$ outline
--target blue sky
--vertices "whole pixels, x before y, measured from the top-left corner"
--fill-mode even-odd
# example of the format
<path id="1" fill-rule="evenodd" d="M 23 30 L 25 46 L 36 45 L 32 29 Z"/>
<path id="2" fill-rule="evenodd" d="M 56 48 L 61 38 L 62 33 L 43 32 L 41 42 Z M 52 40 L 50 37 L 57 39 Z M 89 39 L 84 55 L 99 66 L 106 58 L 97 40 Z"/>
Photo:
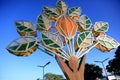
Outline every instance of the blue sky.
<path id="1" fill-rule="evenodd" d="M 5 49 L 8 44 L 15 39 L 20 37 L 16 30 L 14 26 L 14 21 L 17 20 L 28 20 L 35 24 L 36 22 L 36 18 L 40 13 L 41 15 L 42 7 L 46 5 L 55 7 L 56 1 L 58 0 L 0 0 L 0 38 L 1 36 L 0 45 L 0 80 L 35 80 L 38 78 L 42 78 L 42 69 L 38 67 L 35 66 L 40 65 L 44 65 L 46 62 L 51 61 L 51 64 L 48 65 L 45 70 L 46 73 L 49 72 L 57 74 L 63 74 L 58 65 L 55 59 L 44 53 L 38 50 L 31 55 L 27 57 L 18 57 L 11 54 Z M 82 8 L 82 14 L 86 14 L 91 20 L 93 24 L 97 21 L 105 21 L 109 23 L 109 29 L 107 33 L 107 34 L 115 39 L 120 43 L 120 0 L 65 0 L 69 7 L 73 7 L 78 6 Z M 87 61 L 85 62 L 96 64 L 102 67 L 101 64 L 95 63 L 93 62 L 96 60 L 103 60 L 106 58 L 110 58 L 111 60 L 114 56 L 115 49 L 108 53 L 103 53 L 98 50 L 94 49 L 87 55 Z M 105 62 L 105 66 L 107 63 L 108 62 Z"/>

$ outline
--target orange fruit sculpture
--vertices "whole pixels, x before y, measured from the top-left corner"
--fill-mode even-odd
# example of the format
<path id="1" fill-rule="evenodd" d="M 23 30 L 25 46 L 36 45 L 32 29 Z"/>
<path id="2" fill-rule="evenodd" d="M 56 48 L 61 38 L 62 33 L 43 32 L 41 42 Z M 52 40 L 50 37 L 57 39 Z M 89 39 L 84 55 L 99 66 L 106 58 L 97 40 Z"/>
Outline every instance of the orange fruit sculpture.
<path id="1" fill-rule="evenodd" d="M 72 20 L 69 16 L 65 15 L 60 16 L 57 20 L 56 23 L 56 25 L 55 26 L 58 31 L 60 34 L 68 39 L 70 39 L 74 37 L 76 33 L 77 29 L 77 25 L 76 24 L 73 20 L 73 18 Z"/>

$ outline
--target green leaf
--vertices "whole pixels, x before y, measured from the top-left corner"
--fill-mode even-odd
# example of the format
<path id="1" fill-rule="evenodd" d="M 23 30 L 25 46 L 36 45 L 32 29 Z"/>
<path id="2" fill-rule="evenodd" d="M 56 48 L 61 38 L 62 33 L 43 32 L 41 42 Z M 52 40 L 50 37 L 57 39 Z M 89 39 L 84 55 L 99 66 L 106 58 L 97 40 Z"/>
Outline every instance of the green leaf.
<path id="1" fill-rule="evenodd" d="M 82 27 L 83 30 L 89 30 L 92 24 L 91 20 L 86 15 L 82 15 L 79 20 L 79 23 L 78 24 L 80 25 L 80 27 Z M 79 27 L 79 26 L 78 27 Z"/>
<path id="2" fill-rule="evenodd" d="M 47 39 L 46 39 L 45 38 L 44 43 L 47 45 L 55 43 L 51 40 Z"/>
<path id="3" fill-rule="evenodd" d="M 66 13 L 67 7 L 66 3 L 62 0 L 59 0 L 56 5 L 58 10 L 60 10 L 60 12 L 63 11 L 61 12 Z"/>
<path id="4" fill-rule="evenodd" d="M 60 48 L 60 46 L 56 44 L 52 44 L 51 46 L 50 44 L 50 47 L 55 48 Z"/>
<path id="5" fill-rule="evenodd" d="M 33 45 L 37 42 L 34 41 L 32 42 L 27 43 L 29 44 L 28 47 L 29 48 L 31 48 L 33 46 L 35 46 Z"/>
<path id="6" fill-rule="evenodd" d="M 72 17 L 74 16 L 78 16 L 79 17 L 81 13 L 81 11 L 80 7 L 72 7 L 74 8 L 69 8 L 68 11 L 68 15 Z"/>
<path id="7" fill-rule="evenodd" d="M 18 50 L 19 51 L 25 51 L 27 47 L 27 44 L 21 44 Z"/>
<path id="8" fill-rule="evenodd" d="M 50 28 L 50 20 L 46 17 L 42 15 L 40 15 L 39 17 L 38 15 L 37 24 L 39 25 L 38 28 L 45 30 L 49 30 Z"/>
<path id="9" fill-rule="evenodd" d="M 117 48 L 119 45 L 119 43 L 117 41 L 110 37 L 106 35 L 101 35 L 97 37 L 97 41 L 100 42 L 98 43 L 109 49 Z"/>
<path id="10" fill-rule="evenodd" d="M 92 44 L 93 42 L 93 37 L 92 33 L 91 33 L 88 31 L 84 32 L 82 32 L 82 33 L 78 35 L 77 39 L 77 43 L 79 47 L 84 48 L 85 48 Z"/>
<path id="11" fill-rule="evenodd" d="M 58 9 L 62 9 L 60 10 L 64 9 L 62 10 L 67 9 L 67 6 L 65 2 L 61 0 L 59 0 L 56 5 Z"/>
<path id="12" fill-rule="evenodd" d="M 94 26 L 94 30 L 97 32 L 107 32 L 108 28 L 108 23 L 106 22 L 96 22 Z"/>
<path id="13" fill-rule="evenodd" d="M 36 51 L 37 45 L 37 39 L 34 37 L 22 37 L 20 38 L 19 38 L 15 40 L 11 43 L 8 45 L 7 50 L 11 53 L 18 56 L 18 55 L 21 56 L 27 56 L 33 52 L 35 49 Z"/>
<path id="14" fill-rule="evenodd" d="M 56 9 L 51 7 L 46 6 L 44 7 L 43 8 L 43 13 L 49 16 L 58 16 L 58 12 L 57 14 Z"/>
<path id="15" fill-rule="evenodd" d="M 17 30 L 21 36 L 24 36 L 29 33 L 30 35 L 35 36 L 36 36 L 36 29 L 35 29 L 34 25 L 30 22 L 26 20 L 17 20 L 16 22 L 15 20 L 15 25 L 17 29 Z M 34 32 L 35 34 L 33 34 Z"/>
<path id="16" fill-rule="evenodd" d="M 17 46 L 12 46 L 8 48 L 11 50 L 16 50 L 18 46 L 16 45 Z"/>
<path id="17" fill-rule="evenodd" d="M 45 34 L 42 33 L 42 41 L 44 45 L 50 48 L 57 49 L 62 47 L 55 41 L 54 41 Z"/>

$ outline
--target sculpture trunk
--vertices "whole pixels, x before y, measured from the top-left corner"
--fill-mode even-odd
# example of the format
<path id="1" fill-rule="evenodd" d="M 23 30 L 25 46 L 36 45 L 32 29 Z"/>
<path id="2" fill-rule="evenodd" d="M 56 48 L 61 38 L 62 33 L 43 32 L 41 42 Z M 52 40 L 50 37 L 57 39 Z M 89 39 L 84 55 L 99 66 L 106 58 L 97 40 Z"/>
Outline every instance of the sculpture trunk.
<path id="1" fill-rule="evenodd" d="M 77 57 L 75 56 L 71 56 L 68 61 L 63 60 L 62 58 L 57 55 L 56 54 L 56 59 L 63 72 L 67 79 L 68 80 L 84 80 L 84 73 L 85 65 L 86 55 L 85 55 L 81 58 L 80 63 Z"/>

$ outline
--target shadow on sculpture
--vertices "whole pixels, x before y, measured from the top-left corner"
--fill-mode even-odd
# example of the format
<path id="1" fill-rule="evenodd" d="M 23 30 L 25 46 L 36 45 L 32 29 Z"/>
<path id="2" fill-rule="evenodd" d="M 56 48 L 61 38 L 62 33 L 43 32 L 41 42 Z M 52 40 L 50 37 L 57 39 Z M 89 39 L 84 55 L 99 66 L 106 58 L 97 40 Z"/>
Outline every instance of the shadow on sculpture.
<path id="1" fill-rule="evenodd" d="M 95 48 L 95 47 L 103 52 L 108 52 L 115 48 L 119 47 L 119 43 L 112 38 L 106 35 L 106 33 L 108 29 L 109 26 L 107 22 L 102 22 L 104 21 L 96 22 L 91 28 L 92 24 L 92 23 L 89 17 L 85 15 L 80 16 L 81 12 L 81 8 L 80 7 L 76 7 L 68 8 L 66 4 L 63 0 L 58 0 L 55 8 L 47 6 L 43 7 L 43 12 L 37 17 L 37 21 L 36 24 L 32 24 L 30 21 L 24 20 L 19 20 L 15 21 L 15 25 L 18 33 L 19 33 L 21 37 L 15 40 L 7 46 L 7 50 L 11 53 L 17 56 L 28 56 L 33 53 L 36 49 L 38 49 L 42 51 L 55 58 L 61 68 L 67 79 L 68 80 L 84 80 L 84 75 L 85 61 L 86 55 L 91 49 Z"/>

